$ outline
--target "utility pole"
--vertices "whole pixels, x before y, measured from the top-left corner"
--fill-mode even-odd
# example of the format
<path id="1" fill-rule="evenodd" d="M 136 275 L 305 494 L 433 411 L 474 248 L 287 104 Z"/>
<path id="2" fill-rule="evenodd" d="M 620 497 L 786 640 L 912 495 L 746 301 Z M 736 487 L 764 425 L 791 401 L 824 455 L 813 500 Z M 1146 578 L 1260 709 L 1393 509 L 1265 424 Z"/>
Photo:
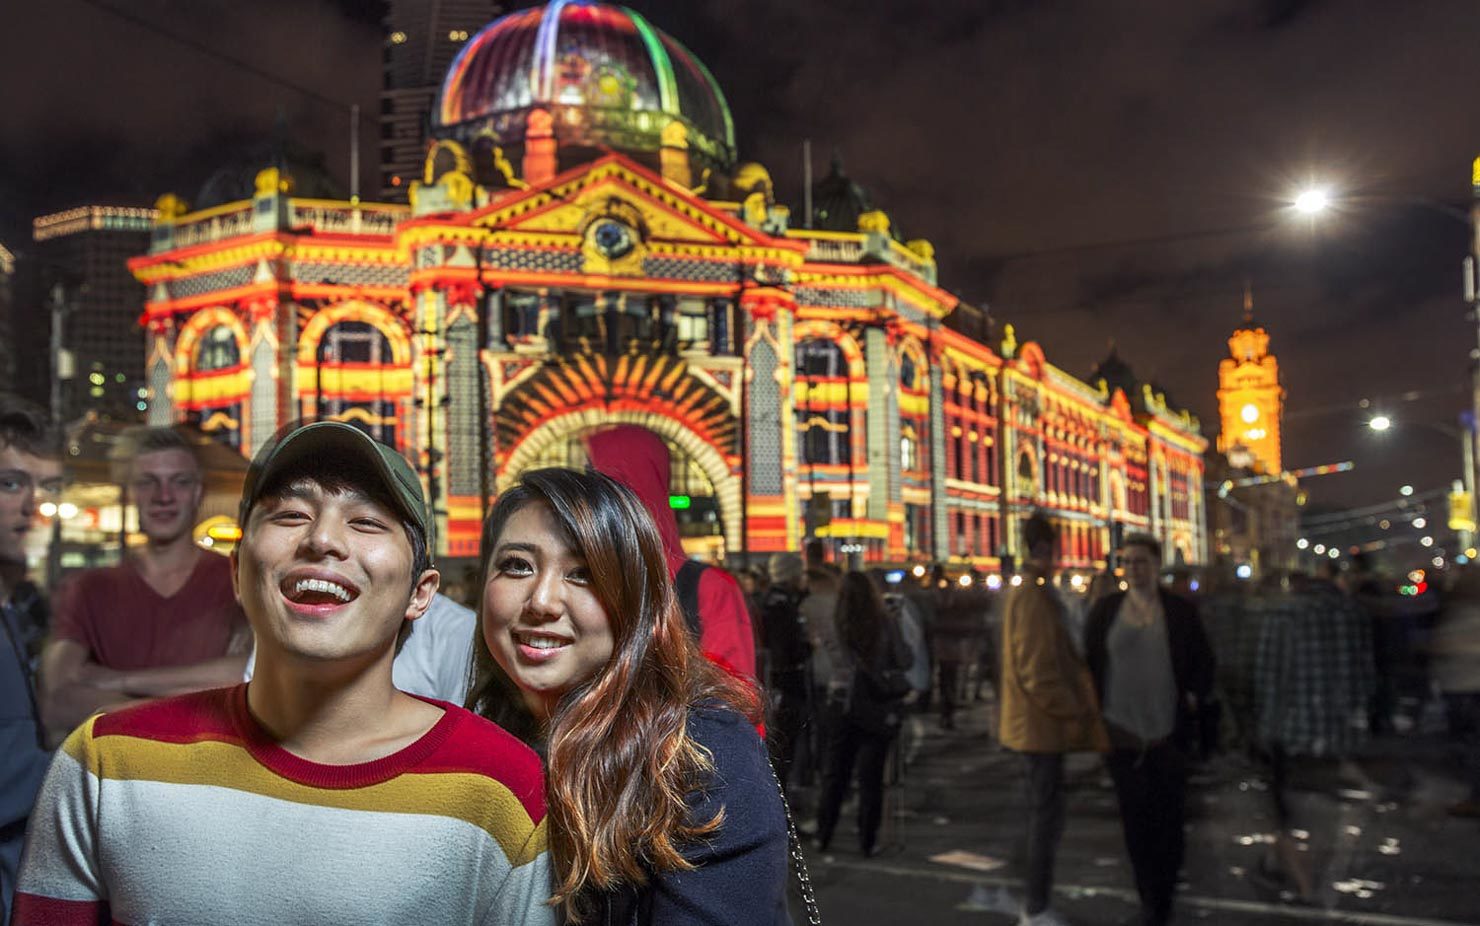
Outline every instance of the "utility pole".
<path id="1" fill-rule="evenodd" d="M 49 290 L 50 335 L 49 342 L 52 371 L 49 401 L 49 410 L 54 425 L 64 430 L 63 381 L 72 379 L 75 373 L 72 353 L 64 347 L 64 322 L 71 309 L 68 298 L 67 283 L 58 279 Z M 47 575 L 48 587 L 54 587 L 60 576 L 61 540 L 61 515 L 58 511 L 52 518 L 52 528 L 47 557 Z"/>

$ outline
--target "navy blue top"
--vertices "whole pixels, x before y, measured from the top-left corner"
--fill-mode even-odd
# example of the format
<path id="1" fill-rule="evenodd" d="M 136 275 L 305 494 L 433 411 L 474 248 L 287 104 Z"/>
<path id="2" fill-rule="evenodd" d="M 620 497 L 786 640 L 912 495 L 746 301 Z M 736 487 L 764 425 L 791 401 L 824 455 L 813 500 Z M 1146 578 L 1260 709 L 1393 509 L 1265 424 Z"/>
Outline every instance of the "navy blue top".
<path id="1" fill-rule="evenodd" d="M 34 688 L 37 643 L 44 630 L 44 603 L 30 583 L 22 583 L 9 600 L 0 600 L 0 687 L 0 922 L 9 922 L 8 910 L 15 887 L 26 823 L 52 756 L 42 745 Z"/>
<path id="2" fill-rule="evenodd" d="M 707 706 L 690 713 L 688 734 L 711 753 L 714 771 L 707 787 L 688 795 L 691 820 L 707 823 L 721 806 L 726 810 L 724 822 L 706 841 L 683 850 L 684 858 L 699 867 L 692 871 L 670 871 L 653 876 L 643 888 L 608 893 L 598 901 L 596 923 L 613 926 L 648 923 L 652 926 L 789 926 L 785 900 L 788 875 L 788 834 L 785 812 L 765 747 L 753 726 L 731 709 Z"/>

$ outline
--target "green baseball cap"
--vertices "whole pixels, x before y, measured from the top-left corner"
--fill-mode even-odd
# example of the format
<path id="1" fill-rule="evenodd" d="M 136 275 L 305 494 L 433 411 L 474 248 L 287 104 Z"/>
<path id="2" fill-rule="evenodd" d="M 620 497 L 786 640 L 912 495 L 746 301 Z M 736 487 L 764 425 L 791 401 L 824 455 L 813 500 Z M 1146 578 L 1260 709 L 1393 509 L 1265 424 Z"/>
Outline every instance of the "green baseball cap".
<path id="1" fill-rule="evenodd" d="M 435 521 L 427 507 L 420 479 L 403 456 L 393 448 L 377 441 L 353 425 L 337 421 L 319 421 L 285 427 L 258 452 L 249 469 L 244 483 L 238 522 L 244 529 L 250 512 L 274 474 L 307 458 L 321 461 L 326 468 L 337 468 L 338 464 L 355 460 L 365 464 L 382 479 L 384 489 L 397 506 L 400 514 L 420 529 L 425 539 L 428 555 L 435 559 Z"/>

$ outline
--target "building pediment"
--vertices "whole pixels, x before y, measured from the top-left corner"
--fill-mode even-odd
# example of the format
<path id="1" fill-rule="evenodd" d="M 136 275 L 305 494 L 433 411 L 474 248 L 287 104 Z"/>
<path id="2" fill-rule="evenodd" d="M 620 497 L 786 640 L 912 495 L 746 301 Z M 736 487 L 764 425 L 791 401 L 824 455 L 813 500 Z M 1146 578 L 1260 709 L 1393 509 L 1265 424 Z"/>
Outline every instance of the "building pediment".
<path id="1" fill-rule="evenodd" d="M 670 244 L 732 248 L 769 248 L 802 254 L 806 245 L 773 237 L 751 227 L 692 192 L 671 183 L 622 156 L 614 154 L 556 177 L 550 184 L 504 196 L 468 217 L 469 224 L 499 232 L 566 236 L 577 240 L 593 221 L 601 217 L 616 217 L 633 224 L 640 223 L 648 240 Z"/>

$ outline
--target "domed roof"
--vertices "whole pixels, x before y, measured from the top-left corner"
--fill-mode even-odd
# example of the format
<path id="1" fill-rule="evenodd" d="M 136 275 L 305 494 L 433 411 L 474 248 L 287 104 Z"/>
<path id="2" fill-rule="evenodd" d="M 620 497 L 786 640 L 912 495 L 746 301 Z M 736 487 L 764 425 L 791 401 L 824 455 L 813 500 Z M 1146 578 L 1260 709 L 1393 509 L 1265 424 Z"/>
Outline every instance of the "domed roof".
<path id="1" fill-rule="evenodd" d="M 503 147 L 522 144 L 529 112 L 539 107 L 553 115 L 555 137 L 560 144 L 643 152 L 658 151 L 664 128 L 676 121 L 685 125 L 690 153 L 710 165 L 727 167 L 734 162 L 733 122 L 722 92 L 704 65 L 677 41 L 649 24 L 640 14 L 625 7 L 586 0 L 556 0 L 548 5 L 509 13 L 484 28 L 467 42 L 449 69 L 433 112 L 433 135 L 470 142 L 491 132 Z"/>

